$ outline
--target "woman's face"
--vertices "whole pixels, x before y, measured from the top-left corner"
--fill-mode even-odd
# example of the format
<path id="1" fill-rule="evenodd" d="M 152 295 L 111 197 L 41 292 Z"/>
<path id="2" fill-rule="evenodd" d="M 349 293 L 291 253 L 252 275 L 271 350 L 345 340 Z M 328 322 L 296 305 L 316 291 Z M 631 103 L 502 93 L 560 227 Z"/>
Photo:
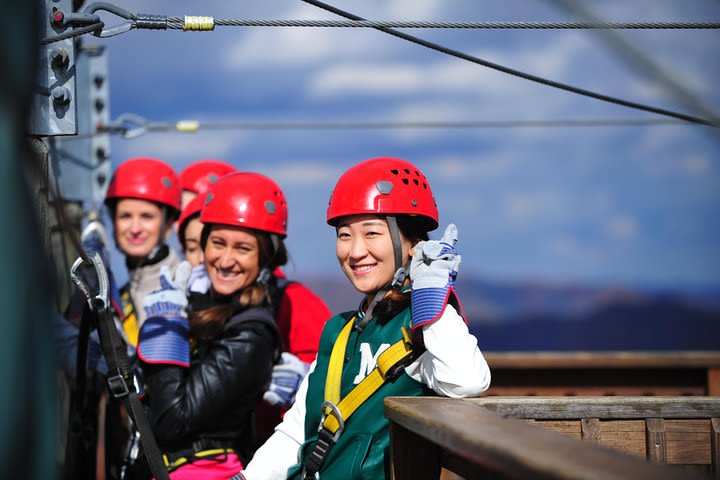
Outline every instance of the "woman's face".
<path id="1" fill-rule="evenodd" d="M 352 215 L 341 219 L 338 225 L 336 247 L 336 252 L 341 268 L 352 284 L 357 290 L 369 296 L 373 294 L 391 282 L 396 269 L 392 241 L 387 223 L 384 218 L 374 215 Z M 407 263 L 412 251 L 412 244 L 401 234 L 401 239 L 403 254 L 403 264 Z"/>
<path id="2" fill-rule="evenodd" d="M 201 235 L 203 227 L 203 223 L 197 217 L 190 220 L 186 223 L 184 232 L 185 238 L 184 252 L 186 259 L 190 262 L 193 267 L 203 263 L 203 253 L 201 245 Z"/>
<path id="3" fill-rule="evenodd" d="M 155 203 L 140 199 L 126 198 L 118 201 L 115 209 L 114 228 L 119 248 L 129 257 L 138 259 L 147 257 L 155 247 L 161 243 L 169 232 L 171 225 L 166 225 L 165 232 L 161 232 L 163 224 L 163 209 Z"/>
<path id="4" fill-rule="evenodd" d="M 214 292 L 221 295 L 230 295 L 249 286 L 257 279 L 259 272 L 259 246 L 257 236 L 246 228 L 223 225 L 214 225 L 211 230 L 204 252 L 204 261 Z"/>

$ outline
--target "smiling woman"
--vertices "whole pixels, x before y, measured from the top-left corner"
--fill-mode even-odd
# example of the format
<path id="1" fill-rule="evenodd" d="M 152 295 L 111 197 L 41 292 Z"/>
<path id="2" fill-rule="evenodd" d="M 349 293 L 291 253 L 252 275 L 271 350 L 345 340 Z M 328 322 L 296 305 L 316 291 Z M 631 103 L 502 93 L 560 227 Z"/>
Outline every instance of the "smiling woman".
<path id="1" fill-rule="evenodd" d="M 271 437 L 256 453 L 248 467 L 234 478 L 252 480 L 324 478 L 345 479 L 385 478 L 388 471 L 389 425 L 383 414 L 383 399 L 388 396 L 419 396 L 435 394 L 460 398 L 480 395 L 489 386 L 490 372 L 474 336 L 470 335 L 454 290 L 454 281 L 460 261 L 455 248 L 457 228 L 451 223 L 440 241 L 429 241 L 427 232 L 438 227 L 438 212 L 428 180 L 414 164 L 395 158 L 375 158 L 355 165 L 343 174 L 335 186 L 327 209 L 327 223 L 337 229 L 336 252 L 341 268 L 353 286 L 363 297 L 358 309 L 337 315 L 328 320 L 322 333 L 318 354 L 310 373 L 298 390 L 297 399 Z"/>
<path id="2" fill-rule="evenodd" d="M 152 425 L 160 447 L 167 459 L 171 479 L 225 479 L 242 467 L 252 455 L 256 446 L 256 407 L 260 411 L 258 400 L 278 391 L 286 397 L 271 405 L 286 405 L 292 402 L 296 388 L 306 370 L 304 362 L 282 350 L 283 345 L 292 350 L 296 345 L 280 314 L 288 296 L 301 303 L 305 314 L 312 312 L 320 316 L 309 321 L 303 318 L 291 322 L 307 339 L 303 345 L 315 352 L 313 329 L 319 329 L 328 314 L 308 300 L 308 292 L 298 296 L 299 285 L 281 284 L 279 268 L 288 261 L 284 241 L 287 231 L 287 206 L 283 192 L 272 179 L 259 174 L 245 172 L 227 175 L 214 184 L 205 195 L 199 218 L 202 228 L 199 241 L 203 251 L 203 264 L 210 282 L 209 292 L 192 291 L 187 299 L 182 280 L 166 278 L 154 304 L 146 306 L 156 314 L 145 324 L 154 324 L 140 332 L 139 356 L 143 362 Z M 272 391 L 276 362 L 280 368 L 281 386 Z M 291 357 L 295 360 L 294 375 L 287 374 Z M 188 314 L 185 320 L 182 311 L 186 305 Z"/>

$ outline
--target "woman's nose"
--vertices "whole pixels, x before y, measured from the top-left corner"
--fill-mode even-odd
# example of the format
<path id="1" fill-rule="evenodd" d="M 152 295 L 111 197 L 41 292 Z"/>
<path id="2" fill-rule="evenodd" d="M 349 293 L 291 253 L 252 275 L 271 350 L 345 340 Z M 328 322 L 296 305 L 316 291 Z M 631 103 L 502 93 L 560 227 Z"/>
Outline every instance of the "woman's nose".
<path id="1" fill-rule="evenodd" d="M 223 250 L 223 252 L 219 255 L 218 260 L 218 266 L 221 268 L 229 268 L 233 266 L 234 260 L 229 250 Z"/>
<path id="2" fill-rule="evenodd" d="M 363 239 L 356 237 L 352 239 L 350 253 L 350 258 L 355 259 L 363 258 L 367 253 L 367 248 Z"/>
<path id="3" fill-rule="evenodd" d="M 132 219 L 130 223 L 130 231 L 134 233 L 139 233 L 141 230 L 142 224 L 140 220 L 138 219 Z"/>

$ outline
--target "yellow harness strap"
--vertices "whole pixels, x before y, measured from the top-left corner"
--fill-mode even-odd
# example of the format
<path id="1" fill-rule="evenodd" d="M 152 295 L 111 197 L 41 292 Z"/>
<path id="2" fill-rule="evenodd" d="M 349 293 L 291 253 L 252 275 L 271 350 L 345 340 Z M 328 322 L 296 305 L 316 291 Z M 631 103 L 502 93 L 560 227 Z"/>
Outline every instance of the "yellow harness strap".
<path id="1" fill-rule="evenodd" d="M 332 350 L 327 375 L 325 389 L 325 400 L 337 406 L 341 419 L 337 419 L 331 407 L 325 407 L 324 411 L 325 417 L 322 426 L 334 434 L 340 427 L 341 420 L 343 424 L 359 407 L 387 381 L 395 377 L 399 368 L 403 368 L 413 352 L 410 337 L 406 329 L 402 327 L 403 338 L 391 346 L 379 356 L 375 369 L 348 393 L 344 398 L 340 401 L 342 371 L 346 348 L 355 318 L 354 316 L 341 331 Z"/>
<path id="2" fill-rule="evenodd" d="M 190 457 L 181 457 L 170 463 L 168 456 L 163 454 L 163 459 L 169 472 L 171 472 L 188 463 L 206 458 L 207 457 L 213 457 L 221 455 L 227 455 L 235 452 L 233 449 L 220 448 L 216 449 L 211 449 L 193 453 Z"/>
<path id="3" fill-rule="evenodd" d="M 123 306 L 123 313 L 125 317 L 125 321 L 123 323 L 123 329 L 129 341 L 133 346 L 137 346 L 139 334 L 139 329 L 134 307 L 128 290 L 121 294 L 121 299 Z"/>

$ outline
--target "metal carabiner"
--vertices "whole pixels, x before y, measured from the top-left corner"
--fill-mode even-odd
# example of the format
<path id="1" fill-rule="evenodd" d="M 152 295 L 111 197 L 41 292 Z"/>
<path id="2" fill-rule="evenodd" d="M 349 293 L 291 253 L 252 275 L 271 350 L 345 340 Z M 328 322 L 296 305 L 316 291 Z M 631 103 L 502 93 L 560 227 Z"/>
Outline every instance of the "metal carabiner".
<path id="1" fill-rule="evenodd" d="M 81 256 L 76 260 L 70 270 L 70 275 L 71 279 L 86 298 L 91 309 L 96 310 L 107 308 L 108 302 L 109 281 L 106 269 L 99 253 L 93 252 L 89 256 L 91 263 L 95 270 L 98 280 L 98 294 L 93 294 L 88 286 L 77 272 L 81 265 L 86 264 Z"/>
<path id="2" fill-rule="evenodd" d="M 109 28 L 104 28 L 99 32 L 94 32 L 93 35 L 103 38 L 114 36 L 127 32 L 133 28 L 137 19 L 136 15 L 116 5 L 105 2 L 95 2 L 86 7 L 83 13 L 92 14 L 100 10 L 106 11 L 129 21 Z"/>

